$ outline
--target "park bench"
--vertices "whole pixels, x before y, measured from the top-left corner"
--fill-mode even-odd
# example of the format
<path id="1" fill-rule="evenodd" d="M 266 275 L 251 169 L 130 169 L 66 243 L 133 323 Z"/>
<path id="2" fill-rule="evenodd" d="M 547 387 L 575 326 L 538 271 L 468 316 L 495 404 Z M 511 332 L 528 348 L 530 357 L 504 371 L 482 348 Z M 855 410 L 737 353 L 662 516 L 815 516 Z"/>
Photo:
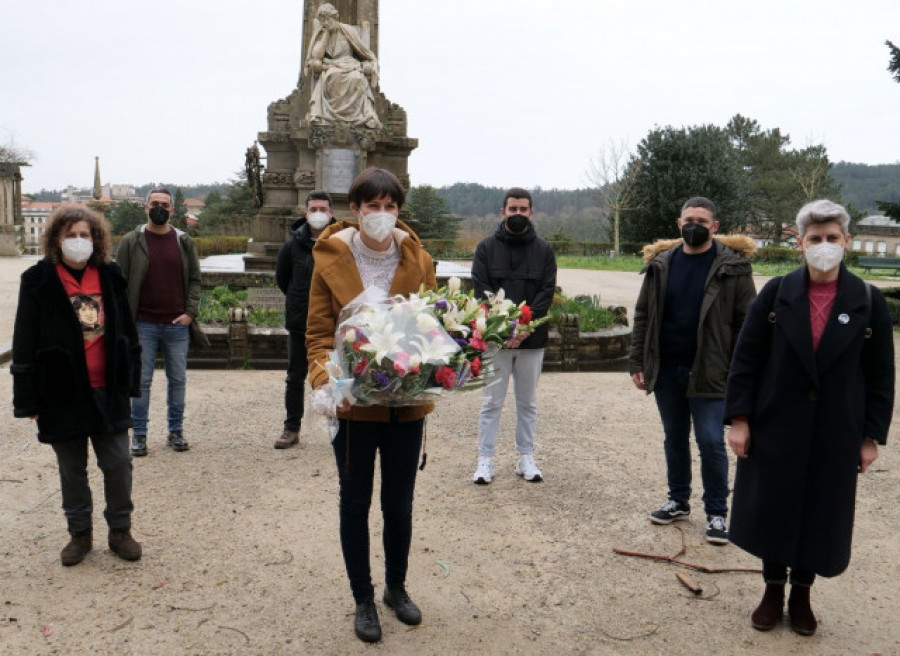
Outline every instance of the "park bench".
<path id="1" fill-rule="evenodd" d="M 861 256 L 857 258 L 857 265 L 867 271 L 873 269 L 900 270 L 900 257 Z"/>

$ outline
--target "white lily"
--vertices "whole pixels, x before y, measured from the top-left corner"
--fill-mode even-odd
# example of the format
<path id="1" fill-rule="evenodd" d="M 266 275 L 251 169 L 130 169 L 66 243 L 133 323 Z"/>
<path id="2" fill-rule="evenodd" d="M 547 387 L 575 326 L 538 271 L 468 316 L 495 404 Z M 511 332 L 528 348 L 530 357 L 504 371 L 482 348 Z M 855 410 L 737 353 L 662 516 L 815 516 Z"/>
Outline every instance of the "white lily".
<path id="1" fill-rule="evenodd" d="M 455 276 L 451 276 L 448 280 L 447 288 L 450 293 L 456 293 L 460 291 L 461 285 L 461 279 Z"/>
<path id="2" fill-rule="evenodd" d="M 443 335 L 439 335 L 430 340 L 422 336 L 416 336 L 411 341 L 418 352 L 421 362 L 431 364 L 447 364 L 451 355 L 459 351 L 459 345 L 448 339 Z"/>
<path id="3" fill-rule="evenodd" d="M 440 325 L 435 317 L 429 313 L 423 312 L 416 316 L 416 328 L 420 333 L 427 334 Z"/>
<path id="4" fill-rule="evenodd" d="M 491 308 L 495 314 L 503 314 L 508 316 L 511 309 L 516 306 L 512 301 L 505 298 L 505 292 L 501 287 L 496 294 L 487 294 Z"/>
<path id="5" fill-rule="evenodd" d="M 447 310 L 443 316 L 443 322 L 445 329 L 449 332 L 458 332 L 465 336 L 469 334 L 469 327 L 462 323 L 465 319 L 465 313 L 454 306 L 451 305 Z"/>
<path id="6" fill-rule="evenodd" d="M 394 330 L 394 325 L 386 314 L 383 317 L 371 325 L 368 336 L 369 342 L 361 347 L 362 350 L 373 353 L 372 359 L 379 365 L 385 356 L 392 355 L 402 350 L 400 346 L 400 341 L 404 336 L 402 331 Z"/>

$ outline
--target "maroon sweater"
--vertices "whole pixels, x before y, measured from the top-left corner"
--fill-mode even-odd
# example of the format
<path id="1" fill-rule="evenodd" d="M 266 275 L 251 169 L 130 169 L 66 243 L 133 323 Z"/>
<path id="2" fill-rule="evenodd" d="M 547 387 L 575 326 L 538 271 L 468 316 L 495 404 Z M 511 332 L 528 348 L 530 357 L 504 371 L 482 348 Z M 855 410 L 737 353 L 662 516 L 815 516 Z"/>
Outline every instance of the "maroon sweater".
<path id="1" fill-rule="evenodd" d="M 154 323 L 171 323 L 186 310 L 182 277 L 182 261 L 176 231 L 173 229 L 162 235 L 153 233 L 148 230 L 144 231 L 149 254 L 149 261 L 147 274 L 141 289 L 139 305 L 136 315 L 136 320 Z"/>

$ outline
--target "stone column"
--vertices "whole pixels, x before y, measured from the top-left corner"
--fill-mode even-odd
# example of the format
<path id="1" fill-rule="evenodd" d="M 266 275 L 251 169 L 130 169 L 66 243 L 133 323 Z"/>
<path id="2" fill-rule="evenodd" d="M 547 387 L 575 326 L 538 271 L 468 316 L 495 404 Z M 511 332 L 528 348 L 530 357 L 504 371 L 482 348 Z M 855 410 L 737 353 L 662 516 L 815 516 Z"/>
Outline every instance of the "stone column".
<path id="1" fill-rule="evenodd" d="M 0 163 L 0 256 L 17 256 L 23 252 L 24 246 L 23 218 L 21 208 L 21 182 L 20 163 Z"/>

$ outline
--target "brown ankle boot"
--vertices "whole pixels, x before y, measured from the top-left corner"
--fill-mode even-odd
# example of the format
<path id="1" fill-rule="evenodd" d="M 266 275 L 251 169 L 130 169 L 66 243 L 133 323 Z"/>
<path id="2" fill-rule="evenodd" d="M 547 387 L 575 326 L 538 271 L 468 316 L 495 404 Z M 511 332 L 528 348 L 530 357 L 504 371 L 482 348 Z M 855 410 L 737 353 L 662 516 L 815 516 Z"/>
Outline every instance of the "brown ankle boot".
<path id="1" fill-rule="evenodd" d="M 111 550 L 122 559 L 129 561 L 135 561 L 140 559 L 142 555 L 142 549 L 140 544 L 134 540 L 130 533 L 130 528 L 124 529 L 110 529 L 108 540 L 108 545 Z"/>
<path id="2" fill-rule="evenodd" d="M 60 553 L 61 562 L 63 566 L 73 566 L 80 563 L 92 548 L 92 532 L 90 529 L 72 534 L 70 540 Z"/>
<path id="3" fill-rule="evenodd" d="M 788 610 L 791 628 L 798 634 L 806 636 L 810 636 L 814 634 L 817 628 L 817 621 L 811 609 L 810 602 L 810 586 L 804 586 L 792 584 L 788 602 Z"/>
<path id="4" fill-rule="evenodd" d="M 763 598 L 758 606 L 751 615 L 751 623 L 754 628 L 761 631 L 767 631 L 772 629 L 781 621 L 783 614 L 785 584 L 783 583 L 767 583 Z"/>

